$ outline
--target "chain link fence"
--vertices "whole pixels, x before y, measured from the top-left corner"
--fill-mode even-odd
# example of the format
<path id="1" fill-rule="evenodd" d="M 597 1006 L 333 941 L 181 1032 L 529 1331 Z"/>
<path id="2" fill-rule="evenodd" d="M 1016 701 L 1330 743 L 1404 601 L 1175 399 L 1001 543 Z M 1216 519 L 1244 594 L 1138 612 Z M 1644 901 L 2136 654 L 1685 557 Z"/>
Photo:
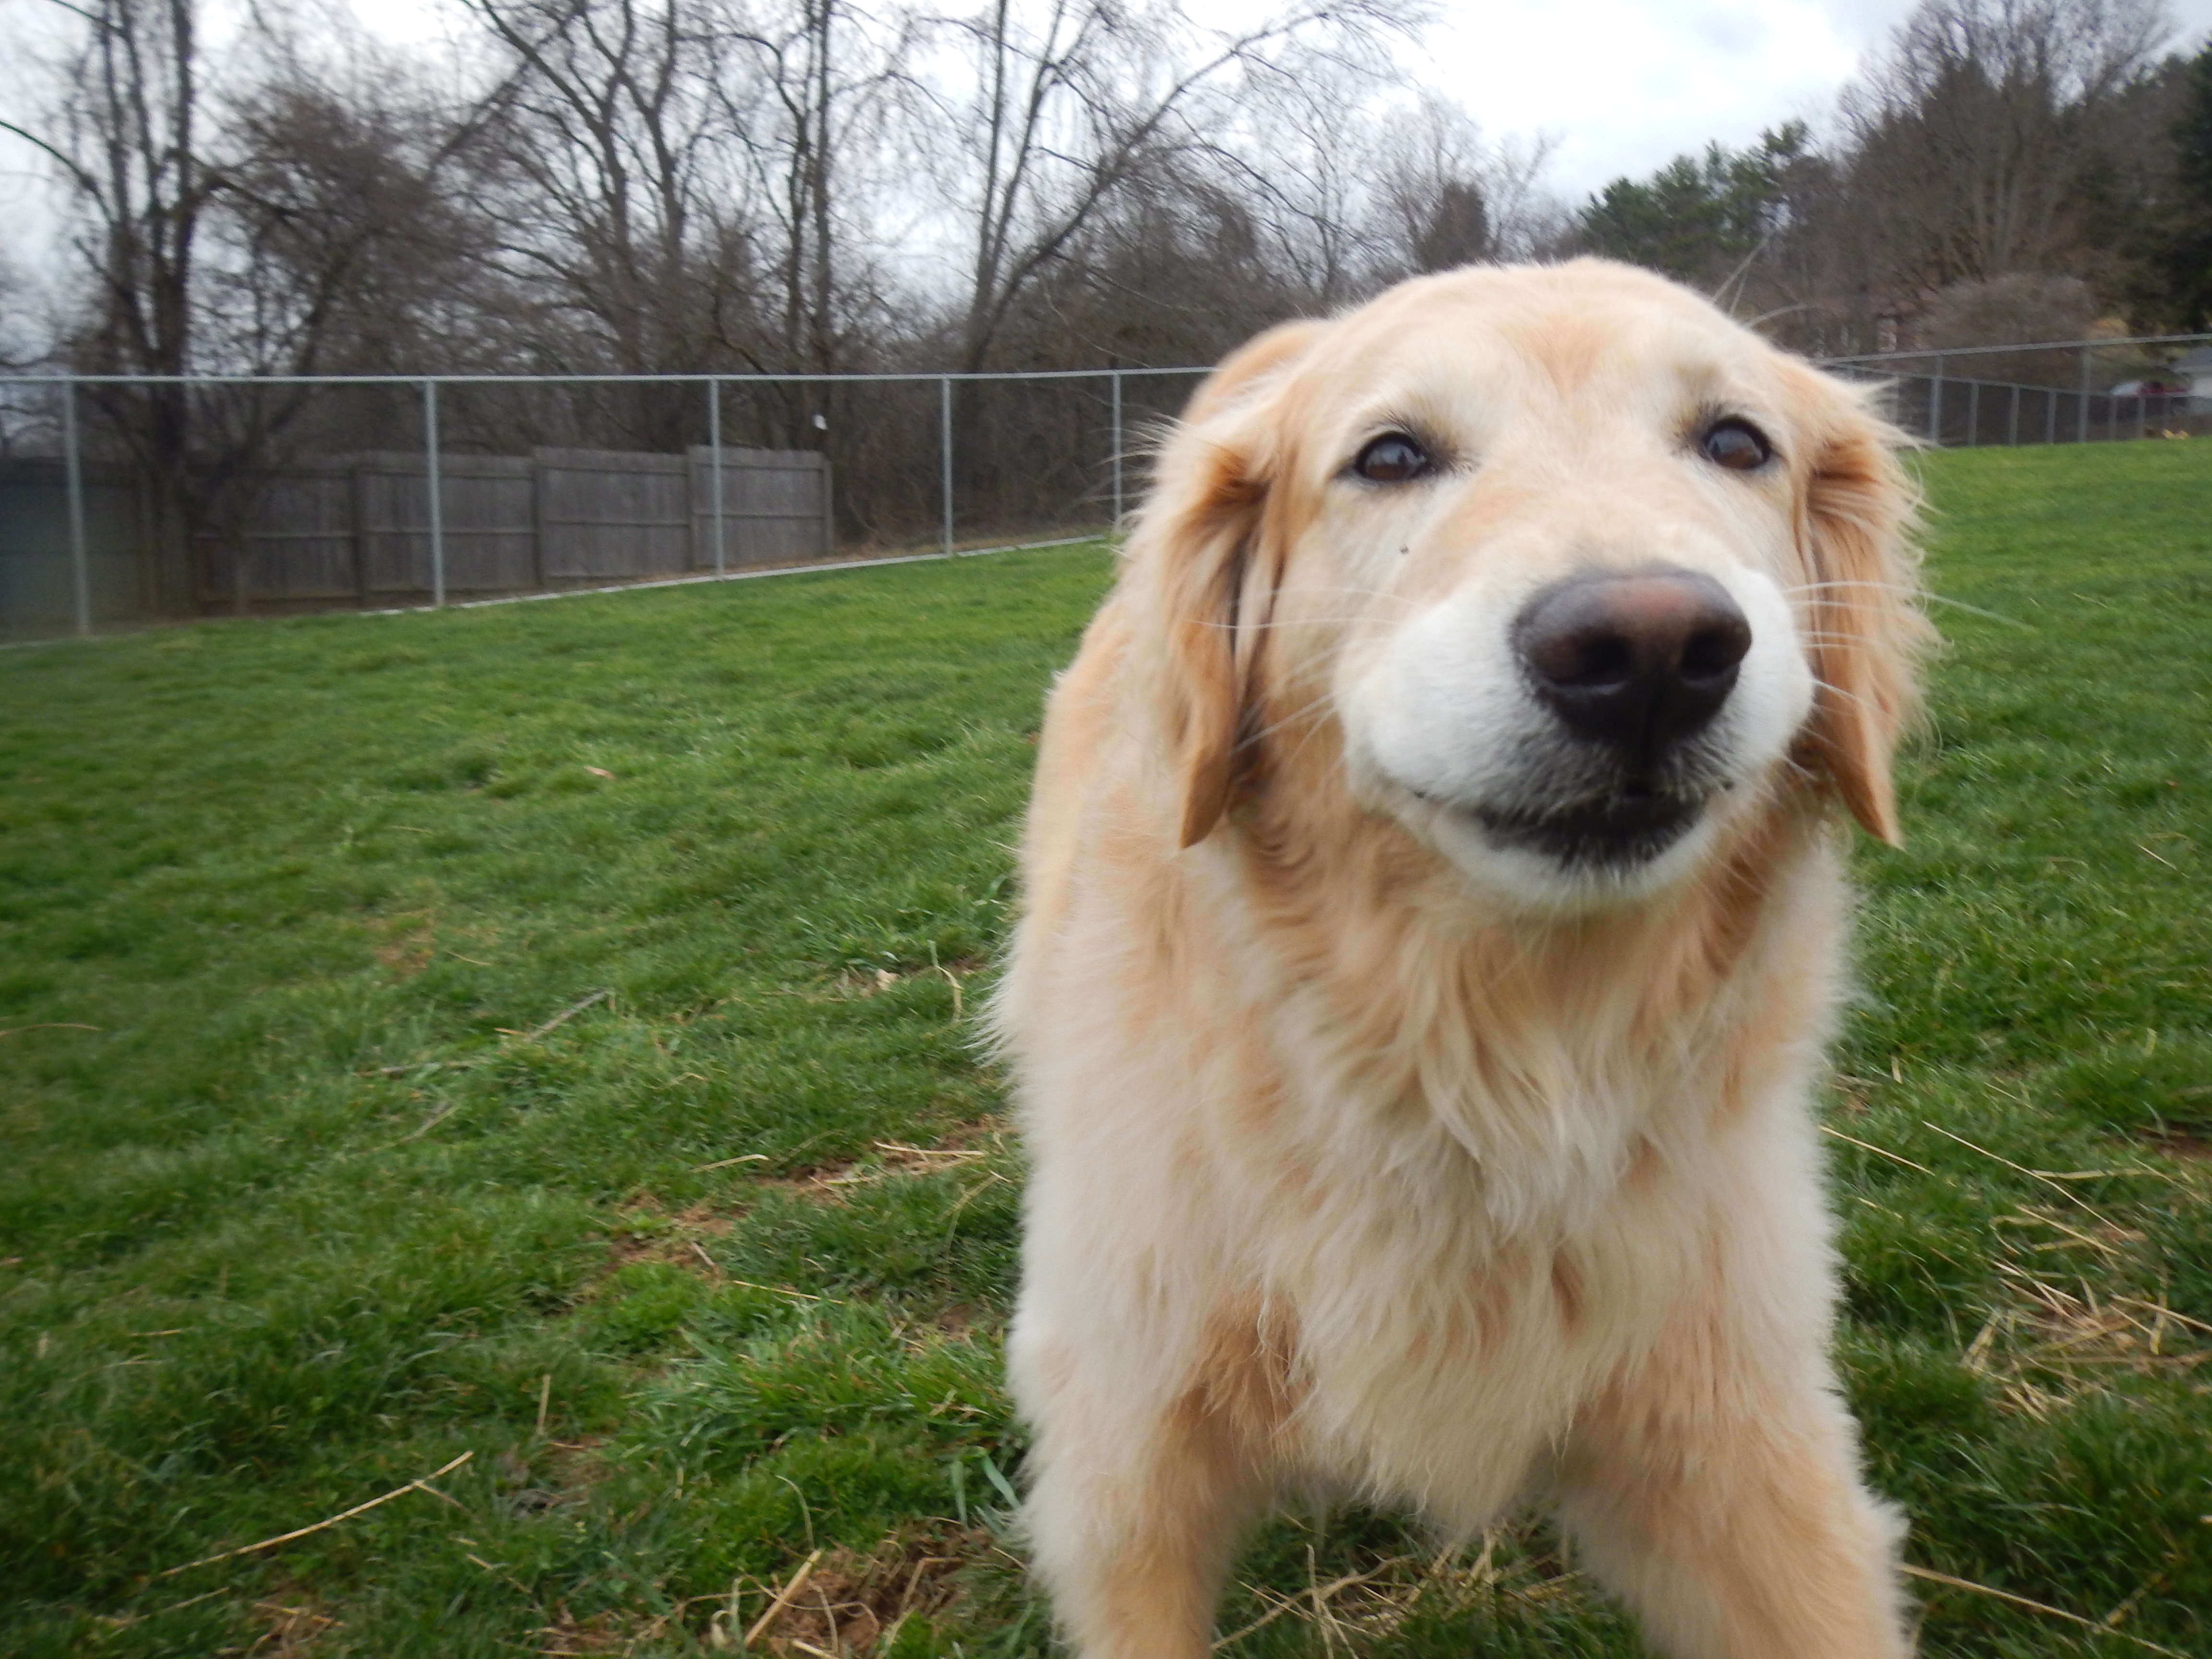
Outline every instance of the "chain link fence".
<path id="1" fill-rule="evenodd" d="M 979 375 L 552 377 L 523 376 L 187 378 L 58 376 L 0 378 L 0 637 L 31 638 L 191 617 L 428 605 L 1077 536 L 1109 528 L 1142 490 L 1149 435 L 1178 411 L 1206 370 L 1170 368 Z"/>
<path id="2" fill-rule="evenodd" d="M 2194 334 L 1908 351 L 1828 360 L 1827 367 L 1846 376 L 1884 384 L 1887 413 L 1895 424 L 1936 447 L 1955 447 L 2071 443 L 2203 435 L 2212 431 L 2212 335 Z"/>
<path id="3" fill-rule="evenodd" d="M 198 616 L 424 605 L 1071 537 L 1109 529 L 1142 494 L 1148 436 L 1175 416 L 1206 370 L 1193 368 L 993 374 L 760 376 L 0 377 L 0 638 L 38 638 Z M 1893 353 L 1833 362 L 1837 372 L 1882 383 L 1893 420 L 1942 447 L 2104 441 L 2212 431 L 2212 335 Z"/>

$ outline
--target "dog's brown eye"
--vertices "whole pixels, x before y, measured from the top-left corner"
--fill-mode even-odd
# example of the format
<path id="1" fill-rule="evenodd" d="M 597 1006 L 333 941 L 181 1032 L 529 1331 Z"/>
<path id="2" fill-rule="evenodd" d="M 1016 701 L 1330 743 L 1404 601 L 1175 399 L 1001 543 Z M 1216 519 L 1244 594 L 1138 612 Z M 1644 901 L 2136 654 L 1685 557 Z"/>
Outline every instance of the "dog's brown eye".
<path id="1" fill-rule="evenodd" d="M 1353 462 L 1352 470 L 1357 475 L 1370 481 L 1386 483 L 1409 482 L 1431 471 L 1431 459 L 1419 444 L 1405 434 L 1393 432 L 1376 438 L 1364 446 Z"/>
<path id="2" fill-rule="evenodd" d="M 1701 442 L 1704 453 L 1713 462 L 1729 470 L 1753 471 L 1763 465 L 1771 458 L 1772 449 L 1763 434 L 1746 421 L 1733 419 L 1719 422 L 1707 430 Z"/>

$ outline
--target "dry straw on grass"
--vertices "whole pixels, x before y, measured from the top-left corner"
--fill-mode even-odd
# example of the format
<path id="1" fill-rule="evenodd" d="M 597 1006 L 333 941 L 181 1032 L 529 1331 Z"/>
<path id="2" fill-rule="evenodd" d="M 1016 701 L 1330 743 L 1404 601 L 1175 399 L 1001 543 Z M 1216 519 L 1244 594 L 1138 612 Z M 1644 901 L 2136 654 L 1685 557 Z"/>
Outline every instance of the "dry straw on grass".
<path id="1" fill-rule="evenodd" d="M 1533 1545 L 1526 1527 L 1490 1528 L 1471 1561 L 1455 1545 L 1429 1559 L 1409 1554 L 1395 1555 L 1322 1583 L 1314 1551 L 1308 1549 L 1306 1588 L 1288 1594 L 1246 1582 L 1239 1589 L 1263 1611 L 1212 1644 L 1216 1652 L 1230 1650 L 1261 1629 L 1285 1618 L 1312 1628 L 1332 1652 L 1340 1644 L 1349 1651 L 1392 1638 L 1418 1610 L 1446 1614 L 1472 1613 L 1508 1601 L 1532 1606 L 1575 1595 L 1582 1589 L 1581 1575 Z"/>
<path id="2" fill-rule="evenodd" d="M 455 1501 L 428 1484 L 468 1462 L 476 1454 L 467 1450 L 438 1469 L 380 1496 L 307 1526 L 162 1571 L 156 1577 L 167 1577 L 198 1567 L 263 1551 L 330 1528 L 419 1489 L 453 1504 Z"/>
<path id="3" fill-rule="evenodd" d="M 2172 1659 L 2191 1659 L 2189 1656 L 2118 1629 L 2113 1615 L 2100 1621 L 1995 1588 L 1905 1563 L 1901 1571 L 1917 1579 L 1991 1598 L 2046 1616 L 2066 1621 Z"/>

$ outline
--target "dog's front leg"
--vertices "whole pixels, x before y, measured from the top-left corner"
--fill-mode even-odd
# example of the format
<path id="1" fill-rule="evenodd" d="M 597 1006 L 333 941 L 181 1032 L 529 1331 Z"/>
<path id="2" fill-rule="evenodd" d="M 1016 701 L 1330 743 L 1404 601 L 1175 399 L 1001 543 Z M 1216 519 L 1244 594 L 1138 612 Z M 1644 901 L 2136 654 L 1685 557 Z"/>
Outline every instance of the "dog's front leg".
<path id="1" fill-rule="evenodd" d="M 1132 1411 L 1126 1401 L 1107 1404 L 1070 1381 L 1024 1404 L 1037 1431 L 1028 1463 L 1033 1485 L 1024 1510 L 1036 1571 L 1050 1593 L 1058 1621 L 1080 1659 L 1206 1659 L 1214 1606 L 1239 1530 L 1264 1499 L 1263 1479 L 1243 1450 L 1234 1423 L 1194 1395 L 1154 1409 Z"/>
<path id="2" fill-rule="evenodd" d="M 1856 1470 L 1855 1437 L 1841 1406 L 1815 1377 L 1763 1384 L 1741 1376 L 1715 1376 L 1710 1352 L 1691 1364 L 1642 1378 L 1577 1419 L 1565 1460 L 1561 1516 L 1601 1582 L 1631 1605 L 1656 1648 L 1679 1659 L 1896 1659 L 1906 1653 L 1893 1550 L 1900 1523 L 1864 1491 Z"/>

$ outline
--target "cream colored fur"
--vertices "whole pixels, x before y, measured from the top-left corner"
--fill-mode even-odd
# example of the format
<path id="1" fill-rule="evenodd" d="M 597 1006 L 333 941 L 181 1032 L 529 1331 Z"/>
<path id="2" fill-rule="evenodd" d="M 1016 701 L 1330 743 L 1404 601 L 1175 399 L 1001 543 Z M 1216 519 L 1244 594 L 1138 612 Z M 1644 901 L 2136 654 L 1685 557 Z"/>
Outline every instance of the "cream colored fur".
<path id="1" fill-rule="evenodd" d="M 1033 1174 L 1010 1368 L 1035 1440 L 1027 1512 L 1037 1570 L 1085 1659 L 1200 1659 L 1238 1529 L 1285 1492 L 1320 1488 L 1418 1510 L 1462 1535 L 1532 1496 L 1555 1507 L 1584 1559 L 1665 1653 L 1698 1659 L 1880 1659 L 1904 1652 L 1892 1516 L 1865 1493 L 1826 1355 L 1834 1269 L 1807 1091 L 1838 993 L 1843 901 L 1830 801 L 1893 839 L 1887 756 L 1912 697 L 1909 496 L 1864 400 L 1654 276 L 1591 261 L 1421 278 L 1346 317 L 1264 335 L 1219 369 L 1169 439 L 1118 584 L 1050 700 L 1024 858 L 1027 908 L 994 1016 L 1015 1066 Z M 1657 559 L 1710 574 L 1744 603 L 1758 636 L 1723 732 L 1738 775 L 1693 836 L 1639 876 L 1595 877 L 1503 854 L 1410 785 L 1422 767 L 1478 792 L 1508 740 L 1537 726 L 1499 653 L 1519 600 L 1564 571 Z M 1449 472 L 1416 486 L 1377 490 L 1344 474 L 1364 434 L 1414 422 L 1450 449 Z M 1757 419 L 1778 452 L 1764 475 L 1724 472 L 1695 448 L 1697 425 L 1716 409 Z"/>

